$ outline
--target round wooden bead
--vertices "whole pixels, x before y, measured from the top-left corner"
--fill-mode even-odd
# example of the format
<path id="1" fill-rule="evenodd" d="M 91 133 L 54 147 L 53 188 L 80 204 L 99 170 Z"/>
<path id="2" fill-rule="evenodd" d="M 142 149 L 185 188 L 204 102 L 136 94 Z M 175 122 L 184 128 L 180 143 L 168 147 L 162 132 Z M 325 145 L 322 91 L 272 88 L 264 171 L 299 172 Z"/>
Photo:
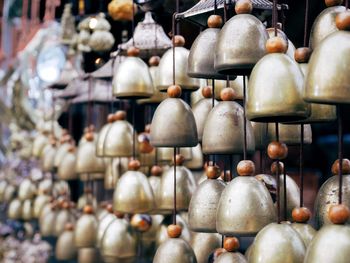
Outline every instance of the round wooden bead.
<path id="1" fill-rule="evenodd" d="M 124 111 L 118 111 L 114 114 L 115 116 L 115 120 L 125 120 L 126 118 L 126 112 Z"/>
<path id="2" fill-rule="evenodd" d="M 335 22 L 337 27 L 339 30 L 343 30 L 350 31 L 350 11 L 343 11 L 345 12 L 338 13 L 336 16 Z"/>
<path id="3" fill-rule="evenodd" d="M 107 122 L 109 123 L 113 123 L 115 120 L 115 114 L 108 114 L 107 118 Z"/>
<path id="4" fill-rule="evenodd" d="M 144 133 L 139 134 L 138 138 L 139 144 L 139 149 L 141 153 L 147 154 L 152 152 L 154 148 L 150 143 L 150 137 L 149 133 L 144 132 Z"/>
<path id="5" fill-rule="evenodd" d="M 69 145 L 68 152 L 73 153 L 74 153 L 76 149 L 74 145 L 71 145 L 70 147 Z"/>
<path id="6" fill-rule="evenodd" d="M 116 211 L 114 213 L 117 218 L 122 219 L 124 218 L 124 214 L 120 212 Z"/>
<path id="7" fill-rule="evenodd" d="M 309 59 L 311 55 L 312 51 L 310 48 L 306 47 L 302 47 L 295 50 L 294 57 L 296 61 L 296 62 L 301 63 L 308 63 Z"/>
<path id="8" fill-rule="evenodd" d="M 252 161 L 248 160 L 243 160 L 239 162 L 237 166 L 237 171 L 240 176 L 251 176 L 255 174 L 255 165 Z"/>
<path id="9" fill-rule="evenodd" d="M 172 238 L 177 238 L 181 236 L 182 231 L 182 227 L 180 225 L 176 225 L 172 224 L 168 226 L 167 231 L 169 237 Z"/>
<path id="10" fill-rule="evenodd" d="M 65 226 L 65 230 L 68 231 L 73 231 L 74 229 L 74 225 L 71 223 L 66 223 Z"/>
<path id="11" fill-rule="evenodd" d="M 226 88 L 225 88 L 220 92 L 220 96 L 221 100 L 226 101 L 232 101 L 234 100 L 236 96 L 235 92 L 232 88 L 228 87 Z"/>
<path id="12" fill-rule="evenodd" d="M 309 209 L 305 207 L 297 207 L 292 210 L 292 217 L 295 222 L 300 223 L 306 223 L 311 217 L 311 213 Z"/>
<path id="13" fill-rule="evenodd" d="M 85 135 L 85 139 L 90 142 L 94 140 L 94 134 L 91 132 L 87 132 Z"/>
<path id="14" fill-rule="evenodd" d="M 284 171 L 284 163 L 280 161 L 276 162 L 276 161 L 272 163 L 271 166 L 271 172 L 273 175 L 277 173 L 277 168 L 278 170 L 278 174 L 282 174 Z M 278 162 L 278 166 L 277 164 Z"/>
<path id="15" fill-rule="evenodd" d="M 211 98 L 213 93 L 212 92 L 212 87 L 210 86 L 206 86 L 202 88 L 202 94 L 204 98 Z"/>
<path id="16" fill-rule="evenodd" d="M 229 252 L 232 252 L 237 251 L 240 246 L 239 240 L 235 237 L 226 237 L 224 241 L 224 249 Z"/>
<path id="17" fill-rule="evenodd" d="M 220 28 L 222 26 L 223 22 L 223 20 L 221 16 L 219 15 L 210 15 L 207 21 L 207 24 L 209 28 Z"/>
<path id="18" fill-rule="evenodd" d="M 270 38 L 269 38 L 266 43 L 266 47 L 267 53 L 286 53 L 286 52 L 288 48 L 288 42 L 283 38 L 279 36 L 275 36 Z"/>
<path id="19" fill-rule="evenodd" d="M 94 210 L 93 212 L 93 207 L 90 205 L 85 205 L 83 211 L 85 214 L 93 214 Z"/>
<path id="20" fill-rule="evenodd" d="M 344 224 L 348 219 L 350 215 L 350 211 L 348 207 L 346 205 L 342 204 L 337 204 L 339 205 L 333 205 L 329 208 L 328 215 L 329 218 L 332 223 L 337 224 Z"/>
<path id="21" fill-rule="evenodd" d="M 175 47 L 183 47 L 185 44 L 185 40 L 183 36 L 179 35 L 175 35 L 173 41 L 174 39 L 174 43 Z"/>
<path id="22" fill-rule="evenodd" d="M 171 98 L 179 98 L 181 96 L 182 90 L 180 86 L 178 85 L 172 85 L 168 87 L 167 92 L 168 96 Z"/>
<path id="23" fill-rule="evenodd" d="M 344 2 L 341 0 L 325 0 L 325 3 L 327 7 L 337 6 L 342 4 Z"/>
<path id="24" fill-rule="evenodd" d="M 288 154 L 288 148 L 286 144 L 280 142 L 274 141 L 269 144 L 267 149 L 267 153 L 270 158 L 274 160 L 281 160 L 286 158 Z"/>
<path id="25" fill-rule="evenodd" d="M 163 171 L 163 170 L 160 166 L 156 165 L 152 166 L 151 170 L 151 174 L 154 176 L 161 176 Z"/>
<path id="26" fill-rule="evenodd" d="M 127 54 L 129 56 L 135 57 L 139 56 L 140 52 L 140 50 L 138 48 L 134 47 L 130 47 L 129 49 L 128 47 Z"/>
<path id="27" fill-rule="evenodd" d="M 149 60 L 149 65 L 151 66 L 155 66 L 155 67 L 159 65 L 160 59 L 160 57 L 158 56 L 152 56 Z"/>
<path id="28" fill-rule="evenodd" d="M 342 174 L 349 174 L 350 172 L 350 163 L 349 159 L 342 159 Z M 338 175 L 339 173 L 339 165 L 340 163 L 338 158 L 333 164 L 331 170 L 333 175 Z"/>
<path id="29" fill-rule="evenodd" d="M 253 6 L 251 0 L 239 0 L 236 2 L 235 9 L 236 14 L 250 14 L 252 12 L 253 8 Z"/>
<path id="30" fill-rule="evenodd" d="M 134 159 L 130 161 L 128 165 L 128 169 L 131 170 L 136 171 L 140 169 L 141 165 L 139 160 L 135 159 Z"/>
<path id="31" fill-rule="evenodd" d="M 216 178 L 220 177 L 221 173 L 220 168 L 216 165 L 211 165 L 206 168 L 206 174 L 209 179 L 218 179 Z"/>

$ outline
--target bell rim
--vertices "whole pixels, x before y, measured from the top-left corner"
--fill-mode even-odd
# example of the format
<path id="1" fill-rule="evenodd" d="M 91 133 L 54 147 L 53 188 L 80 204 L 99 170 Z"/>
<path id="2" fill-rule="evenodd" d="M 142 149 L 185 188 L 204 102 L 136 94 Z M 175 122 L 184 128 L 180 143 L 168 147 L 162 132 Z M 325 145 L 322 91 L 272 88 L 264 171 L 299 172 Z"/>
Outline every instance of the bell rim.
<path id="1" fill-rule="evenodd" d="M 142 99 L 149 98 L 154 94 L 150 92 L 116 92 L 112 94 L 117 98 L 128 99 Z"/>
<path id="2" fill-rule="evenodd" d="M 348 104 L 350 103 L 350 99 L 346 96 L 343 95 L 345 94 L 340 94 L 343 96 L 333 96 L 329 97 L 329 96 L 326 97 L 307 95 L 303 98 L 306 102 L 319 104 L 334 105 L 344 104 Z"/>
<path id="3" fill-rule="evenodd" d="M 241 75 L 245 76 L 250 75 L 255 65 L 258 61 L 254 62 L 255 63 L 249 62 L 247 62 L 243 60 L 239 60 L 235 59 L 236 60 L 232 60 L 229 65 L 229 63 L 225 63 L 218 65 L 215 62 L 214 67 L 214 68 L 218 74 L 225 75 L 234 76 Z M 231 63 L 238 63 L 243 64 L 245 65 L 237 66 L 232 66 Z"/>
<path id="4" fill-rule="evenodd" d="M 187 75 L 192 78 L 207 79 L 212 79 L 227 80 L 227 75 L 219 74 L 221 73 L 209 72 L 209 71 L 205 73 L 197 73 L 189 71 L 188 70 Z M 232 80 L 234 80 L 238 77 L 235 75 L 229 75 L 229 79 Z"/>
<path id="5" fill-rule="evenodd" d="M 251 121 L 255 122 L 272 123 L 276 122 L 283 123 L 298 121 L 308 119 L 306 118 L 310 117 L 305 115 L 305 111 L 300 111 L 294 112 L 296 111 L 292 111 L 281 114 L 277 113 L 273 115 L 269 114 L 268 115 L 260 113 L 247 113 L 247 118 Z"/>

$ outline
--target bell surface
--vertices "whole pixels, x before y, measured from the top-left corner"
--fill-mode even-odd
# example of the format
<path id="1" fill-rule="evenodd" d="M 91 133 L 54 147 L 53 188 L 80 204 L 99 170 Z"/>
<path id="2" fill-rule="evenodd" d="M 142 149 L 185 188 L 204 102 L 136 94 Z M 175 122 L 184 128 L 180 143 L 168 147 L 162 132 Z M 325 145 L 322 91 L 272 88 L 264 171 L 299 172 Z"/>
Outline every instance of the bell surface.
<path id="1" fill-rule="evenodd" d="M 296 183 L 290 176 L 286 175 L 286 179 L 287 193 L 286 191 L 287 197 L 287 211 L 286 216 L 287 214 L 287 220 L 292 221 L 292 211 L 294 208 L 299 206 L 300 191 L 298 186 Z M 284 190 L 283 175 L 280 175 L 280 185 L 281 183 L 280 192 L 280 201 L 281 213 L 283 216 L 284 212 L 284 206 L 283 208 L 284 200 Z"/>
<path id="2" fill-rule="evenodd" d="M 84 210 L 82 209 L 87 205 L 92 205 L 94 210 L 96 210 L 98 207 L 97 201 L 95 197 L 92 194 L 88 193 L 84 193 L 78 200 L 77 204 L 77 208 L 80 210 Z"/>
<path id="3" fill-rule="evenodd" d="M 329 225 L 322 227 L 317 233 L 311 242 L 307 250 L 304 261 L 306 263 L 328 263 L 330 262 L 345 263 L 349 262 L 350 254 L 350 230 L 349 226 L 341 225 Z"/>
<path id="4" fill-rule="evenodd" d="M 13 220 L 20 220 L 22 215 L 22 204 L 20 200 L 19 199 L 15 199 L 10 202 L 7 213 L 8 218 L 12 219 Z"/>
<path id="5" fill-rule="evenodd" d="M 202 151 L 201 146 L 199 143 L 197 146 L 191 148 L 192 150 L 192 156 L 191 160 L 187 161 L 184 162 L 184 165 L 191 170 L 198 170 L 203 168 L 203 155 Z"/>
<path id="6" fill-rule="evenodd" d="M 50 196 L 46 195 L 39 195 L 35 198 L 33 206 L 33 217 L 35 218 L 39 218 L 40 214 L 41 214 L 42 210 L 46 204 L 50 202 Z"/>
<path id="7" fill-rule="evenodd" d="M 231 262 L 238 263 L 246 263 L 248 262 L 244 255 L 240 254 L 242 253 L 234 252 L 236 253 L 228 252 L 223 252 L 215 261 L 215 263 L 233 263 Z"/>
<path id="8" fill-rule="evenodd" d="M 58 167 L 65 155 L 66 154 L 68 153 L 68 149 L 70 148 L 71 144 L 67 143 L 63 143 L 57 147 L 57 150 L 54 159 L 54 168 L 58 168 Z"/>
<path id="9" fill-rule="evenodd" d="M 304 80 L 302 71 L 296 62 L 286 55 L 281 53 L 275 53 L 264 56 L 255 66 L 250 77 L 248 87 L 246 107 L 247 118 L 252 121 L 261 122 L 280 122 L 295 121 L 307 118 L 310 114 L 310 105 L 303 100 L 303 88 Z"/>
<path id="10" fill-rule="evenodd" d="M 48 137 L 41 133 L 39 133 L 35 138 L 33 142 L 32 153 L 32 154 L 35 158 L 39 158 L 41 155 L 42 151 L 44 147 L 49 141 Z"/>
<path id="11" fill-rule="evenodd" d="M 332 176 L 322 185 L 317 194 L 316 199 L 314 204 L 315 218 L 317 228 L 321 228 L 323 225 L 327 225 L 332 224 L 328 217 L 328 213 L 330 206 L 338 204 L 339 186 L 339 176 Z M 348 174 L 343 176 L 342 199 L 342 203 L 350 207 L 350 175 Z M 345 223 L 350 225 L 350 219 Z"/>
<path id="12" fill-rule="evenodd" d="M 121 175 L 127 171 L 128 163 L 128 158 L 106 158 L 105 160 L 106 166 L 106 170 L 104 176 L 104 188 L 110 190 L 115 188 L 117 182 L 121 176 Z"/>
<path id="13" fill-rule="evenodd" d="M 266 54 L 266 50 L 265 45 L 268 38 L 268 34 L 265 27 L 259 19 L 249 14 L 240 14 L 234 16 L 228 21 L 224 25 L 219 34 L 215 50 L 214 68 L 218 73 L 226 75 L 245 75 L 250 73 L 255 64 Z"/>
<path id="14" fill-rule="evenodd" d="M 58 237 L 55 249 L 55 255 L 57 260 L 74 260 L 77 256 L 77 250 L 74 243 L 74 231 L 70 230 L 66 230 Z"/>
<path id="15" fill-rule="evenodd" d="M 243 108 L 238 103 L 231 101 L 222 101 L 215 106 L 210 112 L 205 123 L 203 133 L 202 141 L 203 153 L 206 154 L 239 154 L 243 153 L 244 127 L 244 123 Z M 247 148 L 248 152 L 254 152 L 255 148 L 254 137 L 254 132 L 249 120 L 246 124 L 247 130 Z"/>
<path id="16" fill-rule="evenodd" d="M 247 176 L 239 176 L 234 179 L 227 185 L 222 193 L 217 209 L 216 222 L 216 228 L 219 233 L 227 235 L 253 235 L 260 231 L 265 226 L 272 222 L 276 219 L 276 211 L 271 196 L 267 189 L 263 184 L 253 177 Z"/>
<path id="17" fill-rule="evenodd" d="M 350 55 L 350 32 L 346 31 L 338 31 L 333 33 L 323 40 L 312 53 L 309 63 L 309 67 L 305 82 L 305 86 L 304 99 L 309 102 L 328 104 L 350 103 L 350 77 L 348 73 L 348 69 L 350 65 L 350 59 L 348 59 Z M 328 54 L 333 54 L 330 56 L 326 55 Z"/>
<path id="18" fill-rule="evenodd" d="M 191 109 L 187 103 L 180 99 L 174 98 L 168 98 L 161 103 L 157 108 L 154 114 L 151 125 L 150 140 L 151 144 L 156 147 L 195 147 L 198 143 L 198 138 L 196 125 L 193 113 Z M 168 127 L 165 130 L 164 127 Z"/>
<path id="19" fill-rule="evenodd" d="M 94 142 L 92 141 L 87 141 L 79 146 L 77 150 L 76 159 L 76 168 L 75 166 L 76 173 L 81 174 L 99 173 L 103 173 L 105 170 L 105 166 L 102 158 L 98 158 L 96 155 L 96 147 Z"/>
<path id="20" fill-rule="evenodd" d="M 198 139 L 201 143 L 202 139 L 203 133 L 205 123 L 210 112 L 213 107 L 212 104 L 212 99 L 203 98 L 194 105 L 192 109 L 196 124 L 197 129 Z M 217 103 L 217 101 L 215 101 L 215 106 Z"/>
<path id="21" fill-rule="evenodd" d="M 100 262 L 98 250 L 95 248 L 79 248 L 78 251 L 78 263 L 93 263 Z"/>
<path id="22" fill-rule="evenodd" d="M 119 98 L 127 99 L 128 98 L 143 98 L 152 97 L 154 88 L 152 80 L 147 64 L 137 57 L 127 57 L 120 65 L 117 70 L 116 74 L 114 76 L 112 86 L 113 84 L 113 95 Z"/>
<path id="23" fill-rule="evenodd" d="M 193 194 L 189 205 L 189 209 L 188 216 L 189 226 L 191 230 L 196 232 L 215 233 L 216 231 L 216 214 L 218 205 L 222 192 L 225 187 L 225 182 L 215 179 L 208 179 L 201 183 Z"/>
<path id="24" fill-rule="evenodd" d="M 99 220 L 98 225 L 96 237 L 96 247 L 99 248 L 101 247 L 103 236 L 105 232 L 108 227 L 116 218 L 116 217 L 113 213 L 109 213 L 109 212 L 100 219 L 102 220 Z"/>
<path id="25" fill-rule="evenodd" d="M 296 124 L 278 124 L 279 130 L 279 140 L 284 143 L 288 145 L 299 145 L 301 137 L 300 138 L 301 133 L 301 129 L 300 125 Z M 312 132 L 311 125 L 309 124 L 304 124 L 304 144 L 311 144 L 312 142 Z M 268 132 L 267 137 L 268 141 L 275 141 L 276 139 L 276 133 L 275 124 L 271 123 L 268 123 Z"/>
<path id="26" fill-rule="evenodd" d="M 98 223 L 94 214 L 82 214 L 80 218 L 77 220 L 74 232 L 74 242 L 76 247 L 79 248 L 91 248 L 95 247 L 97 226 Z"/>
<path id="27" fill-rule="evenodd" d="M 56 154 L 57 149 L 56 146 L 49 145 L 48 149 L 46 150 L 44 156 L 43 154 L 42 164 L 42 168 L 43 172 L 50 172 L 53 170 L 54 166 L 54 162 Z"/>
<path id="28" fill-rule="evenodd" d="M 20 184 L 18 190 L 18 198 L 22 201 L 29 199 L 33 199 L 35 195 L 36 191 L 36 187 L 35 186 L 31 180 L 27 178 L 28 179 L 24 179 Z"/>
<path id="29" fill-rule="evenodd" d="M 221 247 L 221 243 L 222 239 L 221 235 L 220 235 L 216 233 L 194 233 L 192 236 L 190 244 L 193 249 L 194 252 L 198 263 L 208 263 L 208 259 L 210 254 L 218 248 Z"/>
<path id="30" fill-rule="evenodd" d="M 25 221 L 28 221 L 32 219 L 33 217 L 32 201 L 30 200 L 25 200 L 22 204 L 21 218 Z"/>
<path id="31" fill-rule="evenodd" d="M 52 237 L 54 236 L 55 228 L 55 224 L 57 215 L 57 211 L 55 209 L 51 209 L 51 207 L 48 212 L 44 214 L 43 212 L 39 219 L 40 233 L 42 237 Z"/>
<path id="32" fill-rule="evenodd" d="M 74 225 L 76 220 L 74 214 L 68 209 L 63 209 L 59 211 L 58 212 L 56 218 L 54 231 L 54 235 L 57 237 L 62 233 L 64 232 L 66 224 L 68 223 L 72 223 Z"/>
<path id="33" fill-rule="evenodd" d="M 128 171 L 122 175 L 117 184 L 114 193 L 113 198 L 113 202 L 114 210 L 125 213 L 145 213 L 150 211 L 154 208 L 155 204 L 154 195 L 152 189 L 146 176 L 142 173 L 138 171 Z"/>
<path id="34" fill-rule="evenodd" d="M 316 234 L 317 232 L 310 224 L 304 223 L 292 223 L 291 225 L 296 232 L 298 232 L 298 233 L 304 242 L 306 248 L 308 248 L 309 245 Z"/>
<path id="35" fill-rule="evenodd" d="M 163 243 L 159 246 L 153 260 L 153 263 L 165 263 L 163 262 L 172 263 L 197 263 L 196 257 L 193 250 L 189 244 L 187 242 L 180 238 L 170 238 Z"/>
<path id="36" fill-rule="evenodd" d="M 105 140 L 109 130 L 113 124 L 114 123 L 108 123 L 103 126 L 98 134 L 98 136 L 96 142 L 96 156 L 99 157 L 104 157 L 104 146 Z"/>
<path id="37" fill-rule="evenodd" d="M 59 179 L 68 181 L 71 180 L 75 180 L 78 178 L 78 174 L 76 172 L 76 153 L 74 152 L 67 152 L 62 159 L 62 160 L 59 166 L 58 165 L 57 174 Z"/>
<path id="38" fill-rule="evenodd" d="M 262 229 L 257 235 L 254 240 L 251 250 L 249 254 L 249 263 L 263 263 L 267 262 L 272 263 L 303 263 L 304 258 L 306 251 L 306 249 L 303 241 L 299 235 L 289 224 L 285 223 L 279 224 L 275 223 L 271 223 Z"/>

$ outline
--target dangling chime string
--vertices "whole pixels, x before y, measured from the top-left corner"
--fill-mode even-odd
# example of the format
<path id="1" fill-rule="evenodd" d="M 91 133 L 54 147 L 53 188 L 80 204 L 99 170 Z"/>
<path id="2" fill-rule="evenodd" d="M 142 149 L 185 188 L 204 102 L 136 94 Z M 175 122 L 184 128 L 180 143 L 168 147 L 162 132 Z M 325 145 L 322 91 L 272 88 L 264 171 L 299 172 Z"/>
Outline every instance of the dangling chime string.
<path id="1" fill-rule="evenodd" d="M 287 184 L 286 180 L 287 174 L 286 166 L 284 166 L 283 173 L 283 210 L 284 214 L 283 215 L 284 221 L 287 221 Z"/>
<path id="2" fill-rule="evenodd" d="M 92 79 L 90 74 L 88 77 L 88 111 L 87 122 L 87 126 L 88 128 L 91 123 L 92 125 L 92 101 L 91 97 L 92 87 Z"/>
<path id="3" fill-rule="evenodd" d="M 338 173 L 339 181 L 339 195 L 338 200 L 340 205 L 342 202 L 342 187 L 343 183 L 342 172 L 343 166 L 342 162 L 343 158 L 343 131 L 342 110 L 340 105 L 337 106 L 338 124 L 338 149 L 339 169 Z"/>
<path id="4" fill-rule="evenodd" d="M 303 165 L 304 159 L 303 161 L 304 147 L 304 124 L 301 124 L 300 127 L 300 165 L 299 171 L 300 169 L 300 201 L 299 206 L 302 207 L 303 207 L 304 202 L 303 201 L 304 182 L 304 176 Z"/>
<path id="5" fill-rule="evenodd" d="M 175 85 L 175 75 L 176 77 L 175 72 L 176 68 L 175 63 L 175 39 L 176 31 L 175 33 L 176 27 L 176 13 L 173 14 L 172 27 L 172 42 L 173 48 L 172 46 L 173 52 L 173 66 L 172 64 L 173 68 L 173 85 Z"/>
<path id="6" fill-rule="evenodd" d="M 134 161 L 136 158 L 136 129 L 135 127 L 136 123 L 135 119 L 136 109 L 135 104 L 136 104 L 134 100 L 131 101 L 132 109 L 132 117 L 133 133 L 133 150 L 132 148 L 133 157 Z"/>
<path id="7" fill-rule="evenodd" d="M 274 34 L 276 37 L 278 33 L 277 26 L 278 19 L 277 4 L 277 0 L 273 0 L 273 14 L 272 18 L 274 30 Z"/>
<path id="8" fill-rule="evenodd" d="M 216 15 L 217 11 L 217 0 L 214 0 L 214 15 Z"/>
<path id="9" fill-rule="evenodd" d="M 280 177 L 279 164 L 279 160 L 276 160 L 276 179 L 277 185 L 276 194 L 277 212 L 277 222 L 280 223 L 281 221 L 281 217 L 280 200 Z M 279 139 L 279 126 L 277 122 L 275 124 L 275 130 L 276 140 L 278 143 Z"/>
<path id="10" fill-rule="evenodd" d="M 244 140 L 243 155 L 243 159 L 246 160 L 247 158 L 247 130 L 246 109 L 245 110 L 246 102 L 246 80 L 244 75 L 243 78 L 243 118 Z"/>
<path id="11" fill-rule="evenodd" d="M 173 210 L 173 224 L 176 225 L 176 213 L 177 215 L 176 206 L 176 147 L 174 147 L 174 170 L 173 185 L 174 197 L 173 201 L 174 205 Z"/>
<path id="12" fill-rule="evenodd" d="M 135 28 L 135 9 L 134 11 L 135 4 L 134 0 L 132 0 L 132 41 L 134 48 L 135 46 L 134 34 Z"/>

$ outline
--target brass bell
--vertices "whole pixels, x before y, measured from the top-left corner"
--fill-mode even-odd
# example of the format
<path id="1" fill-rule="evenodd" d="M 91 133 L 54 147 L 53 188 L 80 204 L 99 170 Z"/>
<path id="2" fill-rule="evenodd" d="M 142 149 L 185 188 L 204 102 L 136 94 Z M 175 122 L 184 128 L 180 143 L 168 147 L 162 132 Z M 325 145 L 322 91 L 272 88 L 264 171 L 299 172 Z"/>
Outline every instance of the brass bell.
<path id="1" fill-rule="evenodd" d="M 152 120 L 150 136 L 151 144 L 156 147 L 195 147 L 198 143 L 198 139 L 196 125 L 194 117 L 191 109 L 187 103 L 180 99 L 176 98 L 168 98 L 161 103 L 157 108 L 155 112 Z M 165 126 L 168 129 L 164 129 Z M 166 66 L 169 68 L 169 65 Z"/>
<path id="2" fill-rule="evenodd" d="M 152 79 L 147 65 L 141 58 L 137 57 L 139 50 L 135 48 L 131 48 L 128 52 L 128 56 L 119 66 L 113 78 L 113 95 L 119 98 L 143 98 L 152 97 L 154 89 Z M 130 53 L 134 52 L 134 54 Z"/>
<path id="3" fill-rule="evenodd" d="M 96 142 L 96 156 L 99 157 L 104 157 L 104 145 L 107 134 L 112 125 L 115 120 L 114 119 L 114 115 L 112 114 L 111 113 L 108 117 L 108 123 L 103 126 L 98 134 L 98 136 Z"/>
<path id="4" fill-rule="evenodd" d="M 344 6 L 335 6 L 327 8 L 320 13 L 315 20 L 312 26 L 310 34 L 310 47 L 314 50 L 317 48 L 322 41 L 324 39 L 328 36 L 334 32 L 338 31 L 338 30 L 335 24 L 335 18 L 337 14 L 342 12 L 346 10 Z"/>
<path id="5" fill-rule="evenodd" d="M 58 146 L 55 154 L 53 167 L 56 168 L 58 168 L 61 162 L 64 157 L 68 152 L 71 146 L 71 144 L 67 142 L 65 142 Z"/>
<path id="6" fill-rule="evenodd" d="M 296 124 L 278 124 L 279 130 L 279 140 L 284 143 L 288 145 L 299 145 L 300 143 L 300 138 L 301 130 L 300 125 Z M 304 144 L 311 144 L 312 142 L 312 134 L 311 125 L 309 124 L 305 124 L 304 127 Z M 276 140 L 276 133 L 275 124 L 269 123 L 268 126 L 268 132 L 267 137 L 268 141 L 272 141 Z"/>
<path id="7" fill-rule="evenodd" d="M 156 150 L 157 148 L 158 161 L 163 162 L 171 162 L 173 159 L 174 152 L 173 148 L 161 147 L 157 147 Z M 192 158 L 192 148 L 190 147 L 183 147 L 179 149 L 179 155 L 180 153 L 183 157 L 185 161 L 190 161 Z"/>
<path id="8" fill-rule="evenodd" d="M 350 60 L 347 59 L 350 53 L 350 47 L 349 43 L 350 37 L 350 32 L 341 30 L 343 31 L 338 31 L 330 35 L 321 42 L 313 52 L 310 59 L 308 73 L 306 77 L 304 99 L 309 102 L 328 104 L 349 103 L 350 101 L 350 89 L 348 88 L 350 81 L 350 77 L 347 70 Z M 326 72 L 326 74 L 322 74 L 321 78 L 319 74 L 321 72 Z M 325 55 L 331 53 L 332 56 Z"/>
<path id="9" fill-rule="evenodd" d="M 317 232 L 310 224 L 304 223 L 292 223 L 291 225 L 294 230 L 299 234 L 302 239 L 304 243 L 306 248 L 308 248 L 309 245 L 316 234 Z"/>
<path id="10" fill-rule="evenodd" d="M 306 263 L 326 263 L 330 262 L 345 263 L 349 261 L 350 253 L 349 254 L 350 240 L 350 227 L 343 225 L 332 225 L 323 226 L 317 233 L 311 242 L 307 250 L 304 261 Z"/>
<path id="11" fill-rule="evenodd" d="M 52 196 L 57 197 L 63 194 L 69 196 L 70 196 L 70 188 L 67 182 L 62 180 L 58 181 L 55 181 L 53 185 L 52 192 Z"/>
<path id="12" fill-rule="evenodd" d="M 99 262 L 101 261 L 99 255 L 98 250 L 95 248 L 79 248 L 78 251 L 78 263 L 94 263 Z"/>
<path id="13" fill-rule="evenodd" d="M 75 218 L 74 214 L 70 211 L 69 207 L 65 207 L 59 211 L 58 212 L 56 218 L 55 224 L 54 235 L 58 237 L 64 230 L 67 223 L 70 223 L 75 224 L 76 219 Z"/>
<path id="14" fill-rule="evenodd" d="M 121 175 L 127 171 L 128 162 L 128 158 L 124 158 L 118 157 L 120 158 L 106 158 L 105 160 L 106 166 L 106 170 L 104 176 L 104 189 L 108 189 L 108 190 L 116 188 L 115 187 L 117 182 L 121 176 Z"/>
<path id="15" fill-rule="evenodd" d="M 119 262 L 119 260 L 129 260 L 135 259 L 136 253 L 136 247 L 137 245 L 135 235 L 132 231 L 129 223 L 124 219 L 117 218 L 111 222 L 105 231 L 101 242 L 101 246 L 100 251 L 103 258 L 105 262 Z"/>
<path id="16" fill-rule="evenodd" d="M 35 218 L 39 218 L 40 215 L 44 206 L 50 202 L 50 196 L 46 195 L 39 195 L 35 198 L 33 206 L 33 217 Z"/>
<path id="17" fill-rule="evenodd" d="M 77 250 L 75 246 L 74 239 L 74 226 L 71 224 L 67 224 L 63 233 L 59 235 L 56 245 L 55 250 L 55 256 L 57 260 L 74 260 L 77 256 Z"/>
<path id="18" fill-rule="evenodd" d="M 251 250 L 249 254 L 249 263 L 257 263 L 261 262 L 278 263 L 282 262 L 287 263 L 303 263 L 304 258 L 306 250 L 305 246 L 303 241 L 297 232 L 287 223 L 278 224 L 276 223 L 271 223 L 263 228 L 257 235 L 254 240 Z"/>
<path id="19" fill-rule="evenodd" d="M 29 199 L 33 199 L 35 195 L 36 191 L 36 188 L 32 181 L 30 179 L 26 178 L 20 184 L 18 190 L 18 198 L 22 201 Z"/>
<path id="20" fill-rule="evenodd" d="M 248 262 L 246 258 L 241 253 L 237 252 L 234 253 L 230 252 L 225 252 L 220 255 L 219 256 L 215 261 L 215 263 L 228 263 L 232 262 L 239 263 L 246 263 Z"/>
<path id="21" fill-rule="evenodd" d="M 247 118 L 252 121 L 265 122 L 282 122 L 295 121 L 307 118 L 310 114 L 310 105 L 305 102 L 302 97 L 304 79 L 300 68 L 297 63 L 284 53 L 272 53 L 263 57 L 255 66 L 252 72 L 249 80 L 248 91 L 246 106 Z"/>
<path id="22" fill-rule="evenodd" d="M 32 153 L 32 154 L 35 158 L 39 158 L 40 157 L 44 147 L 49 141 L 48 137 L 45 135 L 41 133 L 38 133 L 35 138 L 33 142 Z"/>
<path id="23" fill-rule="evenodd" d="M 219 34 L 215 51 L 215 62 L 214 64 L 215 70 L 221 74 L 230 75 L 243 75 L 249 73 L 257 62 L 266 54 L 265 45 L 268 38 L 268 34 L 265 27 L 259 19 L 248 13 L 238 13 L 225 23 Z"/>
<path id="24" fill-rule="evenodd" d="M 197 262 L 196 257 L 193 250 L 189 244 L 184 240 L 180 238 L 170 238 L 167 240 L 159 246 L 153 260 L 153 263 L 162 263 L 166 262 L 179 263 L 195 263 Z"/>
<path id="25" fill-rule="evenodd" d="M 32 219 L 33 217 L 32 201 L 30 200 L 25 200 L 24 202 L 23 200 L 22 206 L 21 217 L 24 221 L 28 221 Z"/>
<path id="26" fill-rule="evenodd" d="M 58 178 L 61 180 L 66 180 L 66 181 L 78 179 L 78 176 L 76 172 L 76 156 L 75 149 L 71 147 L 70 151 L 66 152 L 62 159 L 62 160 L 59 165 L 57 171 Z"/>
<path id="27" fill-rule="evenodd" d="M 191 240 L 190 244 L 193 249 L 194 252 L 198 263 L 207 263 L 208 261 L 209 255 L 217 248 L 221 247 L 221 237 L 219 234 L 215 233 L 194 233 L 191 239 Z"/>
<path id="28" fill-rule="evenodd" d="M 74 242 L 76 247 L 79 248 L 92 248 L 94 247 L 96 242 L 97 220 L 94 214 L 93 215 L 93 210 L 92 206 L 88 205 L 84 207 L 84 212 L 77 221 L 76 226 L 74 232 Z"/>
<path id="29" fill-rule="evenodd" d="M 192 150 L 192 156 L 191 160 L 187 161 L 184 162 L 184 165 L 188 168 L 192 170 L 196 170 L 204 168 L 203 167 L 203 155 L 202 151 L 201 146 L 199 143 L 197 146 L 191 148 Z"/>
<path id="30" fill-rule="evenodd" d="M 98 225 L 96 236 L 96 246 L 97 248 L 101 248 L 103 236 L 106 230 L 109 226 L 116 218 L 116 216 L 111 212 L 113 211 L 108 211 L 108 213 L 99 220 Z"/>
<path id="31" fill-rule="evenodd" d="M 22 215 L 21 216 L 22 208 L 22 204 L 20 200 L 16 198 L 17 199 L 14 199 L 10 202 L 7 213 L 8 218 L 15 220 L 20 220 Z"/>
<path id="32" fill-rule="evenodd" d="M 119 212 L 126 213 L 145 213 L 150 211 L 154 208 L 155 204 L 154 195 L 152 189 L 146 176 L 142 172 L 137 171 L 140 167 L 140 163 L 136 160 L 132 160 L 129 164 L 129 171 L 125 172 L 118 181 L 114 192 L 113 199 L 113 206 L 114 210 Z"/>
<path id="33" fill-rule="evenodd" d="M 205 123 L 202 140 L 203 153 L 208 154 L 239 154 L 243 152 L 244 128 L 244 121 L 243 108 L 236 102 L 227 100 L 218 103 L 210 112 Z M 249 121 L 247 121 L 247 150 L 250 152 L 254 152 L 255 148 L 254 135 L 253 129 Z"/>
<path id="34" fill-rule="evenodd" d="M 41 215 L 40 216 L 39 220 L 40 232 L 41 236 L 46 237 L 53 237 L 54 235 L 55 227 L 55 223 L 57 215 L 57 211 L 56 208 L 51 205 L 49 206 L 51 206 L 49 210 L 46 212 L 43 210 Z"/>
<path id="35" fill-rule="evenodd" d="M 286 53 L 290 58 L 294 60 L 294 54 L 296 49 L 293 43 L 291 42 L 283 31 L 279 29 L 277 29 L 277 36 L 281 37 L 286 40 L 288 44 L 288 48 L 286 52 Z M 268 28 L 267 30 L 269 37 L 270 38 L 275 36 L 275 28 Z"/>

